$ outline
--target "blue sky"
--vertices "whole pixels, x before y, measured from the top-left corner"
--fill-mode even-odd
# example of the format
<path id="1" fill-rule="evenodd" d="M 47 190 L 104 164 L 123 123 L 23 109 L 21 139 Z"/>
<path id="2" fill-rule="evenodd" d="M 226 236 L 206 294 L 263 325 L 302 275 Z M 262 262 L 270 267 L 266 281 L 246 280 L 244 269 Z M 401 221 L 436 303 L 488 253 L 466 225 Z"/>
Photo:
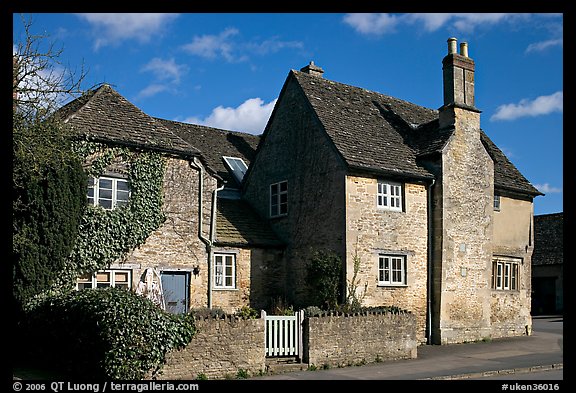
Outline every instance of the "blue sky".
<path id="1" fill-rule="evenodd" d="M 80 70 L 82 63 L 88 72 L 82 88 L 87 89 L 101 83 L 109 83 L 124 97 L 151 116 L 258 134 L 262 132 L 290 69 L 300 69 L 311 61 L 324 69 L 324 78 L 389 95 L 429 108 L 438 109 L 442 104 L 442 59 L 447 53 L 447 39 L 451 36 L 468 43 L 469 55 L 476 63 L 475 80 L 476 105 L 481 111 L 481 127 L 533 185 L 546 194 L 534 199 L 534 214 L 563 212 L 563 15 L 550 13 L 538 14 L 472 13 L 468 14 L 428 13 L 397 14 L 291 13 L 188 13 L 184 14 L 124 13 L 103 14 L 39 13 L 25 15 L 32 17 L 32 33 L 47 35 L 45 40 L 62 49 L 59 59 L 67 68 Z M 13 14 L 14 45 L 22 40 L 22 23 L 20 14 Z"/>

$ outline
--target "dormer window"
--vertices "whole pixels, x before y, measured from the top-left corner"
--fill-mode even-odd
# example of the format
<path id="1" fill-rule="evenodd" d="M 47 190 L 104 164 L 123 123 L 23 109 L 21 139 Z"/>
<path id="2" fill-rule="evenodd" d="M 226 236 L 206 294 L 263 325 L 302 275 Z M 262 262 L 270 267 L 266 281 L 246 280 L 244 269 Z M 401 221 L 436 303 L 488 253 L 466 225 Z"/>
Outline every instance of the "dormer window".
<path id="1" fill-rule="evenodd" d="M 88 177 L 88 184 L 87 201 L 89 205 L 100 206 L 105 209 L 110 210 L 126 205 L 128 202 L 130 194 L 129 183 L 127 179 L 110 177 Z"/>
<path id="2" fill-rule="evenodd" d="M 223 159 L 229 172 L 230 172 L 236 181 L 238 185 L 241 185 L 244 176 L 247 170 L 247 166 L 244 161 L 240 158 L 236 157 L 223 156 Z"/>

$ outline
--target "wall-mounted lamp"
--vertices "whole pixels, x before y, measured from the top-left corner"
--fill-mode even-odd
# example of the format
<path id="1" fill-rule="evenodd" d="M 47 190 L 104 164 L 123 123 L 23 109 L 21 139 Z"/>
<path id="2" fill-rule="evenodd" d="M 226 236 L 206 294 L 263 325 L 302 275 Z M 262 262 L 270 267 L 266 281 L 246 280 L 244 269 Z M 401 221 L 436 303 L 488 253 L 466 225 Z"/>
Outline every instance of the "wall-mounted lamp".
<path id="1" fill-rule="evenodd" d="M 198 276 L 200 272 L 200 268 L 197 264 L 196 266 L 194 266 L 192 271 L 195 276 Z"/>

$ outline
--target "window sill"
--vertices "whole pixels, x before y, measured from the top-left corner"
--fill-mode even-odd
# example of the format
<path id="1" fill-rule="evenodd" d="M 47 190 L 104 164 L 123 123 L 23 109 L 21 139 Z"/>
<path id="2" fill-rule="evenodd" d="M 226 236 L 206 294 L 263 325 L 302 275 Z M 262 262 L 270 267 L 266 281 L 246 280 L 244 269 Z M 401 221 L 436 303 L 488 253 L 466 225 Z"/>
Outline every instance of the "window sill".
<path id="1" fill-rule="evenodd" d="M 405 288 L 409 286 L 406 284 L 377 284 L 377 287 L 382 288 Z"/>

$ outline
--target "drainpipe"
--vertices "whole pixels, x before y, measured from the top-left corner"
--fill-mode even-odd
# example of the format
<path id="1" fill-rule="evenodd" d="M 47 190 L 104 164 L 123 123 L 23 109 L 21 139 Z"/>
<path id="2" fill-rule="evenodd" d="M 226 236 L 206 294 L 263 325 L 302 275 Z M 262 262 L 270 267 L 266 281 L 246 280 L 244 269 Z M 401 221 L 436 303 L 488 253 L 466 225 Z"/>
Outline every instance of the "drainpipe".
<path id="1" fill-rule="evenodd" d="M 432 213 L 433 209 L 432 188 L 435 183 L 435 179 L 432 179 L 432 181 L 428 188 L 428 206 L 427 210 L 428 216 L 428 261 L 427 271 L 428 275 L 427 292 L 427 343 L 428 345 L 432 344 L 432 294 L 433 272 L 433 254 L 432 250 L 433 238 L 433 224 L 432 226 L 433 217 Z"/>
<path id="2" fill-rule="evenodd" d="M 216 225 L 217 207 L 217 196 L 218 192 L 222 190 L 225 186 L 223 183 L 222 186 L 218 187 L 212 191 L 212 202 L 210 232 L 209 240 L 210 246 L 208 252 L 208 265 L 209 269 L 208 276 L 208 308 L 212 308 L 212 278 L 213 278 L 211 266 L 212 266 L 213 254 L 213 250 L 212 246 L 215 240 Z"/>
<path id="3" fill-rule="evenodd" d="M 192 161 L 190 161 L 190 165 L 193 169 L 198 170 L 199 176 L 199 195 L 198 202 L 199 206 L 198 213 L 198 235 L 201 241 L 205 244 L 208 255 L 208 302 L 208 308 L 211 308 L 211 251 L 212 245 L 210 240 L 203 235 L 203 185 L 204 169 L 203 165 L 199 162 L 198 157 L 194 156 Z"/>
<path id="4" fill-rule="evenodd" d="M 199 194 L 198 229 L 198 235 L 201 241 L 205 244 L 208 255 L 208 276 L 207 283 L 208 287 L 207 298 L 207 307 L 212 309 L 212 265 L 213 253 L 212 246 L 215 239 L 216 218 L 217 200 L 217 193 L 223 189 L 225 185 L 224 184 L 212 191 L 212 204 L 210 222 L 210 234 L 208 239 L 203 234 L 203 194 L 204 188 L 203 183 L 204 171 L 204 167 L 199 161 L 197 157 L 194 157 L 193 162 L 189 162 L 191 167 L 199 171 Z"/>

